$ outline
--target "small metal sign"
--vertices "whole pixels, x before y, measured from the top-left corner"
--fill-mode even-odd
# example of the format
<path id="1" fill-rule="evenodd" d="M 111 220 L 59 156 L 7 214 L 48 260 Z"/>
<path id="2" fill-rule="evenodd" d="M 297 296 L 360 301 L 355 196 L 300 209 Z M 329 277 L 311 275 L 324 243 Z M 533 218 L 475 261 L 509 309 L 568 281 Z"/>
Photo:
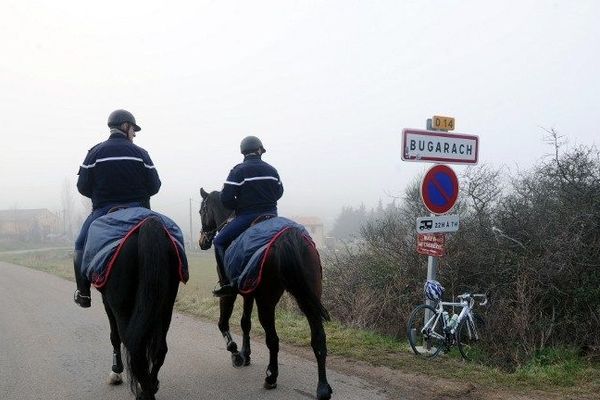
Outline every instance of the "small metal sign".
<path id="1" fill-rule="evenodd" d="M 450 211 L 454 206 L 458 198 L 459 186 L 458 179 L 454 171 L 450 167 L 440 164 L 434 166 L 429 169 L 423 178 L 421 185 L 421 197 L 426 208 L 434 214 L 444 214 Z"/>
<path id="2" fill-rule="evenodd" d="M 443 233 L 456 232 L 459 228 L 459 215 L 441 215 L 439 216 L 433 216 L 423 217 L 417 218 L 417 222 L 416 227 L 417 233 L 421 234 L 432 233 Z"/>
<path id="3" fill-rule="evenodd" d="M 451 117 L 449 117 L 434 115 L 432 119 L 432 128 L 436 130 L 449 131 L 454 130 L 455 128 L 455 119 Z"/>
<path id="4" fill-rule="evenodd" d="M 417 252 L 420 254 L 436 257 L 441 257 L 445 255 L 445 235 L 442 233 L 438 233 L 434 234 L 417 234 Z"/>
<path id="5" fill-rule="evenodd" d="M 406 161 L 427 162 L 440 162 L 452 164 L 469 164 L 473 165 L 478 163 L 478 144 L 479 140 L 478 136 L 458 133 L 451 133 L 435 131 L 430 131 L 414 129 L 404 129 L 402 137 L 402 160 Z"/>

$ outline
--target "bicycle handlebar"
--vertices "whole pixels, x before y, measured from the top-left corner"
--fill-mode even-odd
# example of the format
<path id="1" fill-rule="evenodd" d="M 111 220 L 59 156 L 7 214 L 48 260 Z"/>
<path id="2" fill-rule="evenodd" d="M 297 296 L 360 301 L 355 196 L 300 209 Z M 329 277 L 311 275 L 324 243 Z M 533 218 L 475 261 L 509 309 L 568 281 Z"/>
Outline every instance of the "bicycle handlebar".
<path id="1" fill-rule="evenodd" d="M 461 295 L 456 296 L 458 297 L 456 298 L 463 299 L 463 300 L 466 299 L 474 298 L 473 299 L 478 298 L 482 298 L 485 300 L 484 301 L 479 303 L 480 306 L 484 306 L 487 305 L 488 301 L 488 297 L 487 294 L 475 294 L 465 293 Z"/>
<path id="2" fill-rule="evenodd" d="M 488 301 L 488 297 L 487 294 L 477 294 L 473 295 L 474 299 L 476 297 L 480 297 L 484 299 L 484 301 L 479 303 L 480 306 L 484 306 L 487 305 Z"/>

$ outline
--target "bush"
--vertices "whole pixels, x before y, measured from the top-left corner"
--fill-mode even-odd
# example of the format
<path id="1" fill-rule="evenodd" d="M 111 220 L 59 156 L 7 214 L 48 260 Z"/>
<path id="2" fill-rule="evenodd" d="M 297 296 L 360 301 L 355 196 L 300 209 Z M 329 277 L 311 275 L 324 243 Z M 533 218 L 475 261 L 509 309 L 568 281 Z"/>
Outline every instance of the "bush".
<path id="1" fill-rule="evenodd" d="M 469 169 L 462 178 L 461 201 L 454 211 L 461 216 L 461 228 L 447 241 L 447 256 L 440 260 L 438 278 L 446 288 L 447 299 L 464 291 L 489 291 L 492 296 L 491 306 L 484 311 L 493 340 L 488 343 L 489 363 L 510 369 L 529 363 L 549 348 L 558 346 L 578 349 L 584 356 L 597 357 L 600 353 L 600 258 L 600 159 L 598 151 L 592 147 L 578 147 L 561 153 L 556 134 L 552 133 L 556 151 L 552 159 L 545 160 L 531 170 L 502 181 L 504 174 L 485 165 Z M 407 189 L 404 201 L 396 207 L 388 207 L 385 214 L 364 224 L 361 231 L 361 245 L 355 249 L 326 256 L 324 301 L 334 316 L 347 323 L 403 338 L 407 318 L 412 308 L 423 301 L 422 287 L 426 274 L 427 258 L 416 253 L 415 219 L 427 214 L 421 204 L 417 182 Z"/>

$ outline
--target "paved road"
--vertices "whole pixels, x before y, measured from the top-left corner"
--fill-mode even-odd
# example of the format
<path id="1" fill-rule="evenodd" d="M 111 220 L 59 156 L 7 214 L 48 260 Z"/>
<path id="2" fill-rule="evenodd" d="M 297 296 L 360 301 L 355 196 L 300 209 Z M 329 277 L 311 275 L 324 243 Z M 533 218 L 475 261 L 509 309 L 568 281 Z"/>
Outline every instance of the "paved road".
<path id="1" fill-rule="evenodd" d="M 0 399 L 7 400 L 51 399 L 62 400 L 101 399 L 108 400 L 133 398 L 126 384 L 114 387 L 105 383 L 111 364 L 112 350 L 110 345 L 108 324 L 98 292 L 93 293 L 93 307 L 87 310 L 81 309 L 72 303 L 73 284 L 49 274 L 0 261 Z M 284 352 L 280 352 L 280 375 L 277 389 L 270 391 L 261 388 L 268 359 L 267 348 L 261 343 L 253 342 L 253 365 L 242 369 L 233 369 L 215 324 L 203 322 L 175 313 L 168 338 L 169 350 L 165 364 L 160 372 L 161 388 L 156 397 L 160 400 L 195 400 L 278 399 L 303 400 L 314 398 L 317 376 L 316 363 Z M 354 400 L 372 400 L 387 399 L 382 392 L 364 380 L 329 370 L 329 380 L 334 390 L 333 399 Z"/>

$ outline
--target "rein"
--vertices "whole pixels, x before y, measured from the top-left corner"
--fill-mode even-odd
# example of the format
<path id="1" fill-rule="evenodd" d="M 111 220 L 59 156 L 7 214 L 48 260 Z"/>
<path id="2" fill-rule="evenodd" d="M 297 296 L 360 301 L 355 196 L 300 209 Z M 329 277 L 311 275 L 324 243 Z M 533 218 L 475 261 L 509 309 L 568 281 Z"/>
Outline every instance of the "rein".
<path id="1" fill-rule="evenodd" d="M 224 219 L 222 223 L 218 225 L 213 229 L 205 231 L 201 229 L 199 244 L 201 249 L 206 250 L 212 246 L 212 241 L 221 229 L 228 224 L 235 212 L 231 210 L 229 216 L 226 209 L 219 211 L 218 206 L 215 210 L 211 205 L 210 210 L 211 215 L 209 218 L 209 209 L 207 201 L 211 195 L 219 192 L 214 192 L 207 195 L 203 195 L 204 198 L 201 204 L 200 210 L 201 220 L 213 219 L 215 226 L 218 220 L 217 216 L 227 215 Z"/>
<path id="2" fill-rule="evenodd" d="M 229 219 L 226 219 L 222 224 L 211 230 L 207 232 L 202 232 L 200 233 L 204 234 L 207 239 L 208 240 L 212 241 L 216 235 L 216 233 L 222 229 L 229 221 Z"/>
<path id="3" fill-rule="evenodd" d="M 230 222 L 231 216 L 233 215 L 233 211 L 232 214 L 223 221 L 220 225 L 213 229 L 207 232 L 201 231 L 201 233 L 205 238 L 208 242 L 212 242 L 212 241 L 218 232 L 226 225 Z"/>

